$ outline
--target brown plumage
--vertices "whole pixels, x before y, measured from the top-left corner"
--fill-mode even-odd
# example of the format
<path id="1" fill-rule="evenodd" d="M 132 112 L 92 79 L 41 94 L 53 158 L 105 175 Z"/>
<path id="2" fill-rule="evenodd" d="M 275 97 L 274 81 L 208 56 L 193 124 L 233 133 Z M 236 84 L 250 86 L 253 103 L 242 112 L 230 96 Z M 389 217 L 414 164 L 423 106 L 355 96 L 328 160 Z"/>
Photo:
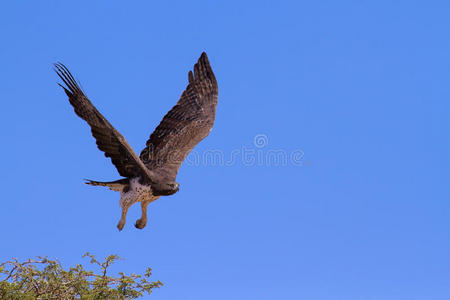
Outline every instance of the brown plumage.
<path id="1" fill-rule="evenodd" d="M 126 178 L 111 182 L 86 181 L 87 184 L 103 186 L 108 186 L 113 190 L 121 192 L 122 217 L 118 225 L 119 231 L 123 228 L 128 208 L 135 202 L 141 202 L 142 216 L 136 223 L 137 228 L 145 227 L 147 220 L 146 210 L 149 203 L 164 195 L 170 195 L 178 192 L 179 186 L 175 181 L 180 165 L 191 150 L 203 139 L 207 136 L 213 127 L 218 97 L 218 85 L 205 52 L 203 52 L 198 61 L 194 66 L 194 72 L 189 71 L 188 78 L 189 83 L 177 103 L 165 116 L 152 134 L 138 157 L 126 140 L 94 106 L 83 92 L 68 69 L 61 63 L 54 64 L 56 72 L 66 86 L 60 85 L 68 96 L 70 104 L 74 107 L 75 113 L 89 124 L 98 147 L 113 163 L 121 176 Z"/>

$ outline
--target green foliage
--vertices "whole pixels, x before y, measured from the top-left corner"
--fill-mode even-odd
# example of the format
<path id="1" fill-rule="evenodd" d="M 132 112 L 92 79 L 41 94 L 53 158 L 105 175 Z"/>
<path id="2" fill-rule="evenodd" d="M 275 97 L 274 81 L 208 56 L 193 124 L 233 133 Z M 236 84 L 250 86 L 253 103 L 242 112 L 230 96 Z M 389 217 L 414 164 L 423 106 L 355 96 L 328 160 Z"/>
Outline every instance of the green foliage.
<path id="1" fill-rule="evenodd" d="M 46 257 L 39 257 L 35 260 L 29 259 L 23 262 L 13 259 L 0 264 L 0 299 L 28 300 L 41 299 L 84 299 L 88 300 L 105 299 L 135 299 L 143 296 L 145 293 L 150 294 L 153 288 L 159 288 L 163 284 L 159 281 L 153 282 L 149 281 L 151 274 L 151 268 L 148 268 L 144 274 L 140 275 L 132 274 L 128 276 L 120 272 L 117 277 L 107 276 L 108 269 L 116 260 L 121 259 L 116 255 L 110 255 L 102 262 L 98 261 L 92 254 L 87 253 L 82 256 L 90 258 L 90 263 L 97 266 L 100 270 L 99 274 L 85 270 L 81 264 L 76 265 L 68 270 L 64 270 L 58 260 L 51 260 Z"/>

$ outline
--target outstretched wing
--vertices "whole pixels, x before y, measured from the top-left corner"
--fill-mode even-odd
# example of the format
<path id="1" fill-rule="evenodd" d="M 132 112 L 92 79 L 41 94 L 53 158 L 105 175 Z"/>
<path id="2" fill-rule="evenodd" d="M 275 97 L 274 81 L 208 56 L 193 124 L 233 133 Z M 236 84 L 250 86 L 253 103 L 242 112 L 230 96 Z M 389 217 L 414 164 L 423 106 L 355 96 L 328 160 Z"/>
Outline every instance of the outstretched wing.
<path id="1" fill-rule="evenodd" d="M 61 79 L 65 83 L 66 87 L 60 84 L 69 98 L 69 102 L 74 108 L 75 113 L 90 125 L 92 134 L 96 140 L 98 148 L 103 151 L 106 157 L 110 157 L 112 162 L 115 166 L 121 176 L 128 177 L 144 176 L 145 179 L 150 180 L 150 172 L 145 166 L 122 135 L 110 124 L 94 106 L 80 88 L 72 75 L 66 67 L 60 63 L 54 64 L 56 73 Z"/>
<path id="2" fill-rule="evenodd" d="M 186 89 L 182 94 L 176 105 L 167 113 L 150 137 L 140 155 L 141 160 L 145 163 L 148 168 L 169 180 L 175 180 L 178 170 L 181 164 L 190 151 L 203 139 L 208 135 L 214 125 L 215 114 L 218 98 L 218 89 L 217 82 L 214 75 L 205 52 L 203 52 L 198 61 L 194 66 L 194 73 L 189 70 L 188 77 L 189 82 Z"/>

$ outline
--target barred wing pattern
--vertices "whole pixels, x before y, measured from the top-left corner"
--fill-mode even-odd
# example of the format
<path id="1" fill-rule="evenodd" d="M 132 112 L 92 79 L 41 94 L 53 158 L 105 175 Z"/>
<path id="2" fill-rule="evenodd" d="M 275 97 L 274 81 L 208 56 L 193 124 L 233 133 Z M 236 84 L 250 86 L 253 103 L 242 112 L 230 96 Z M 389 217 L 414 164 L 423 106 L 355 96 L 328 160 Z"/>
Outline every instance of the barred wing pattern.
<path id="1" fill-rule="evenodd" d="M 96 140 L 98 148 L 103 151 L 106 157 L 110 157 L 112 162 L 115 166 L 121 176 L 130 178 L 140 176 L 145 176 L 144 180 L 151 181 L 151 171 L 147 169 L 143 163 L 124 138 L 93 105 L 80 88 L 72 75 L 66 67 L 60 63 L 54 64 L 56 72 L 66 86 L 59 84 L 63 89 L 69 98 L 70 105 L 72 105 L 76 114 L 87 122 L 91 128 L 92 134 Z"/>
<path id="2" fill-rule="evenodd" d="M 181 164 L 190 151 L 203 139 L 208 135 L 213 126 L 215 118 L 215 114 L 218 98 L 218 89 L 217 82 L 214 75 L 205 52 L 203 52 L 197 63 L 194 66 L 194 73 L 189 70 L 188 77 L 189 83 L 177 103 L 164 117 L 150 137 L 140 155 L 141 159 L 149 169 L 168 180 L 174 181 Z"/>

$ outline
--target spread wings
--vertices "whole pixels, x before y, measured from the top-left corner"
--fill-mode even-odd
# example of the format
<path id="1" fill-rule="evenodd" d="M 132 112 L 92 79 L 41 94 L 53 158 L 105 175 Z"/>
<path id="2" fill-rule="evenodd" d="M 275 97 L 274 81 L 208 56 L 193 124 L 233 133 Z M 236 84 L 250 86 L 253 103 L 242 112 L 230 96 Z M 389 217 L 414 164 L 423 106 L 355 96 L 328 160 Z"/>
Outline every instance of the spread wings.
<path id="1" fill-rule="evenodd" d="M 208 60 L 206 53 L 204 51 L 194 67 L 194 74 L 191 70 L 188 74 L 189 83 L 177 103 L 164 117 L 161 122 L 150 136 L 145 148 L 141 151 L 140 158 L 150 170 L 154 171 L 167 179 L 171 181 L 175 180 L 179 168 L 181 164 L 190 151 L 203 139 L 208 135 L 213 126 L 218 98 L 218 89 L 217 82 Z"/>
<path id="2" fill-rule="evenodd" d="M 115 166 L 121 176 L 128 177 L 144 176 L 147 180 L 151 181 L 151 171 L 147 169 L 143 163 L 124 138 L 103 116 L 94 106 L 79 87 L 74 78 L 67 68 L 61 63 L 54 64 L 56 72 L 66 86 L 59 84 L 62 87 L 69 98 L 69 102 L 74 108 L 75 113 L 90 125 L 92 134 L 96 140 L 97 145 L 100 150 L 104 152 L 106 157 L 110 157 L 112 162 Z"/>
<path id="3" fill-rule="evenodd" d="M 139 158 L 126 140 L 103 116 L 94 106 L 80 88 L 72 75 L 66 67 L 60 63 L 55 64 L 56 72 L 66 86 L 60 84 L 69 98 L 69 102 L 74 108 L 75 113 L 89 124 L 92 133 L 100 150 L 104 152 L 106 157 L 110 157 L 112 162 L 116 167 L 121 176 L 130 178 L 140 176 L 151 182 L 155 179 L 161 180 L 174 181 L 181 164 L 189 152 L 203 139 L 207 136 L 213 127 L 218 97 L 218 85 L 205 52 L 203 52 L 198 61 L 194 66 L 194 74 L 191 70 L 188 74 L 189 83 L 177 103 L 164 117 L 150 137 L 141 153 Z"/>

